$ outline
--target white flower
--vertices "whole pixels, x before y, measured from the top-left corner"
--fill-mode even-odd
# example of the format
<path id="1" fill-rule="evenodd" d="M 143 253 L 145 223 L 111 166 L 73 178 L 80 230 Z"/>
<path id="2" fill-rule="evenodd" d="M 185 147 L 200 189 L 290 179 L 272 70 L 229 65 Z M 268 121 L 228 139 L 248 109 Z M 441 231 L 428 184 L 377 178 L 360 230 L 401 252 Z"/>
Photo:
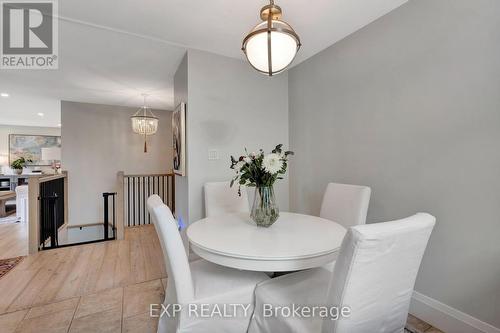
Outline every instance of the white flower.
<path id="1" fill-rule="evenodd" d="M 283 165 L 283 161 L 280 159 L 280 155 L 278 154 L 272 153 L 265 156 L 262 163 L 265 171 L 271 174 L 274 174 L 278 172 L 282 169 Z"/>
<path id="2" fill-rule="evenodd" d="M 251 163 L 252 159 L 251 158 L 247 156 L 247 157 L 244 158 L 245 163 L 249 163 L 247 164 Z"/>
<path id="3" fill-rule="evenodd" d="M 235 165 L 235 169 L 239 171 L 246 163 L 244 161 L 240 161 Z"/>
<path id="4" fill-rule="evenodd" d="M 248 155 L 252 158 L 258 158 L 262 155 L 262 151 L 258 151 L 260 152 L 252 152 Z"/>

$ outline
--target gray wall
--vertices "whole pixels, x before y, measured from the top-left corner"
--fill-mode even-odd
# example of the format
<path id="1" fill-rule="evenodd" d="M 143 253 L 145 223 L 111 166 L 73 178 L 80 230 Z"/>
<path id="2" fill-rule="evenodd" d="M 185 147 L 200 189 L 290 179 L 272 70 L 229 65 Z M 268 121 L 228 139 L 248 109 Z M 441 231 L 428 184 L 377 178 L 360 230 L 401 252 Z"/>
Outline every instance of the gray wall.
<path id="1" fill-rule="evenodd" d="M 250 151 L 262 148 L 269 153 L 279 142 L 288 147 L 288 78 L 286 73 L 272 79 L 255 72 L 246 62 L 205 52 L 188 50 L 188 86 L 187 127 L 187 147 L 189 194 L 189 221 L 196 221 L 204 216 L 203 189 L 204 182 L 230 180 L 234 173 L 230 168 L 230 155 L 240 155 L 246 146 Z M 281 209 L 288 210 L 289 200 L 288 192 L 289 187 L 287 178 L 276 185 L 277 197 Z M 208 160 L 208 152 L 211 148 L 218 150 L 220 160 Z"/>
<path id="2" fill-rule="evenodd" d="M 189 116 L 188 85 L 188 57 L 186 53 L 174 76 L 174 100 L 176 107 L 182 102 L 187 103 L 186 118 Z M 175 210 L 177 218 L 187 222 L 189 221 L 189 211 L 188 206 L 189 202 L 188 191 L 188 173 L 185 177 L 175 176 L 175 180 L 176 198 L 175 203 L 176 207 Z M 190 160 L 186 158 L 186 171 Z M 189 133 L 189 127 L 186 123 L 186 132 Z M 186 141 L 188 139 L 186 133 Z"/>
<path id="3" fill-rule="evenodd" d="M 500 12 L 500 2 L 496 0 L 413 0 L 382 18 L 289 71 L 290 141 L 296 156 L 291 164 L 291 206 L 294 211 L 318 214 L 322 195 L 327 183 L 331 181 L 370 185 L 373 191 L 368 220 L 374 222 L 396 219 L 425 210 L 437 217 L 437 224 L 424 259 L 416 286 L 417 291 L 500 328 Z"/>
<path id="4" fill-rule="evenodd" d="M 148 138 L 148 153 L 143 153 L 143 137 L 134 133 L 131 128 L 130 117 L 138 109 L 125 107 L 71 102 L 63 101 L 61 105 L 62 113 L 62 159 L 63 169 L 69 171 L 69 223 L 74 225 L 101 222 L 103 213 L 102 192 L 115 191 L 116 183 L 116 175 L 118 171 L 137 174 L 148 173 L 166 173 L 172 170 L 172 144 L 171 111 L 153 110 L 159 118 L 159 128 L 156 134 Z"/>

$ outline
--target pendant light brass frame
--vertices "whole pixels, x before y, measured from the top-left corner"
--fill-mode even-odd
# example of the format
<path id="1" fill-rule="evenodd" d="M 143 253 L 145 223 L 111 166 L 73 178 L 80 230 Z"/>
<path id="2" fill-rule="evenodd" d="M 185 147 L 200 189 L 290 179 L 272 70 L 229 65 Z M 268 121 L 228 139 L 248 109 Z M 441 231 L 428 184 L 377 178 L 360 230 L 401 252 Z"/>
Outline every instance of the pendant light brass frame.
<path id="1" fill-rule="evenodd" d="M 242 43 L 242 49 L 248 61 L 248 56 L 246 50 L 246 45 L 251 38 L 256 35 L 267 32 L 268 48 L 268 71 L 264 71 L 257 68 L 249 61 L 250 65 L 258 72 L 271 76 L 278 74 L 285 70 L 288 66 L 279 71 L 273 72 L 272 69 L 272 47 L 271 32 L 278 32 L 286 34 L 295 39 L 297 46 L 294 57 L 290 63 L 292 63 L 295 58 L 297 53 L 302 45 L 299 37 L 297 34 L 289 24 L 281 19 L 282 13 L 281 7 L 274 4 L 274 0 L 270 0 L 270 4 L 263 7 L 260 12 L 260 17 L 263 21 L 267 21 L 267 27 L 260 29 L 251 31 L 244 39 Z M 273 21 L 277 21 L 291 28 L 290 29 L 273 27 Z"/>
<path id="2" fill-rule="evenodd" d="M 262 21 L 267 21 L 269 16 L 271 16 L 273 20 L 277 20 L 281 19 L 282 15 L 282 11 L 281 7 L 274 4 L 274 1 L 271 1 L 269 5 L 262 7 L 260 14 Z"/>

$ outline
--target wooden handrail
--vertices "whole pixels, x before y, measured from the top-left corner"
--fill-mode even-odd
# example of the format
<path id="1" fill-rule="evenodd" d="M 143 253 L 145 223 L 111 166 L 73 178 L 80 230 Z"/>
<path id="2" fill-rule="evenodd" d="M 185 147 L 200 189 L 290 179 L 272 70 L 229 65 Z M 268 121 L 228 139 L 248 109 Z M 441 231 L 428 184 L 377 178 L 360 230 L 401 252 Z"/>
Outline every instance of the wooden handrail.
<path id="1" fill-rule="evenodd" d="M 39 183 L 42 183 L 54 180 L 56 179 L 65 178 L 67 177 L 67 171 L 63 171 L 63 173 L 62 174 L 48 175 L 44 175 L 38 178 Z"/>
<path id="2" fill-rule="evenodd" d="M 167 173 L 161 174 L 162 173 L 158 174 L 124 174 L 124 177 L 152 177 L 165 176 L 172 177 L 176 174 L 172 173 Z"/>

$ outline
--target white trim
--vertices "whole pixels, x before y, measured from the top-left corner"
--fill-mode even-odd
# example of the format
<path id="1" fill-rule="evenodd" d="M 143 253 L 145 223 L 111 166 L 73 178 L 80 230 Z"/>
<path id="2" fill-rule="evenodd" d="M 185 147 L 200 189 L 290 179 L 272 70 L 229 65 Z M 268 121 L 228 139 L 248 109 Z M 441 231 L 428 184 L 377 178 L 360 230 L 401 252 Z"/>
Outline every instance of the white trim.
<path id="1" fill-rule="evenodd" d="M 80 20 L 60 15 L 56 17 L 60 20 L 72 23 L 90 27 L 97 29 L 100 29 L 116 33 L 130 36 L 148 40 L 165 44 L 181 48 L 190 48 L 183 44 L 169 41 L 165 39 L 151 36 L 149 35 L 137 33 L 104 25 L 97 24 L 82 20 Z"/>
<path id="2" fill-rule="evenodd" d="M 471 316 L 418 292 L 414 291 L 410 307 L 410 313 L 420 319 L 445 332 L 452 333 L 500 333 L 500 329 Z"/>
<path id="3" fill-rule="evenodd" d="M 96 29 L 99 29 L 138 38 L 176 47 L 187 50 L 192 49 L 207 52 L 239 60 L 243 62 L 246 61 L 239 56 L 229 56 L 218 51 L 205 48 L 196 47 L 192 47 L 182 43 L 176 42 L 171 41 L 166 39 L 145 34 L 137 33 L 123 29 L 115 28 L 105 25 L 98 24 L 65 16 L 58 15 L 57 18 L 61 21 L 65 21 L 71 23 L 89 27 Z"/>

